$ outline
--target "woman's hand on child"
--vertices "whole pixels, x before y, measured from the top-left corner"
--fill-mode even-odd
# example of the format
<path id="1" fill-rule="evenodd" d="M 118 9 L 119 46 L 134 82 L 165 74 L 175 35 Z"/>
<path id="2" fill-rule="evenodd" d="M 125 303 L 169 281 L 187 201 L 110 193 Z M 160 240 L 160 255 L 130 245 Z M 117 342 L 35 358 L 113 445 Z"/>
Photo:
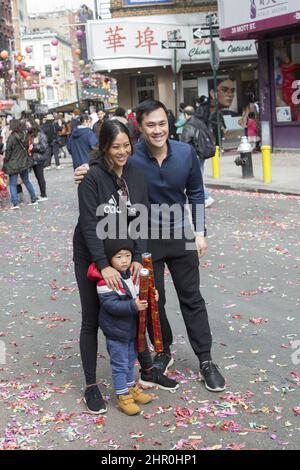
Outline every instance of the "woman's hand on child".
<path id="1" fill-rule="evenodd" d="M 157 290 L 155 290 L 155 299 L 157 303 L 159 300 L 159 294 Z"/>
<path id="2" fill-rule="evenodd" d="M 121 277 L 120 273 L 115 269 L 112 267 L 108 267 L 101 270 L 101 274 L 107 285 L 109 287 L 114 290 L 118 290 L 122 288 Z"/>
<path id="3" fill-rule="evenodd" d="M 142 301 L 138 296 L 135 300 L 135 301 L 138 311 L 143 311 L 147 309 L 148 307 L 148 302 L 146 301 Z"/>
<path id="4" fill-rule="evenodd" d="M 133 278 L 133 282 L 136 286 L 138 284 L 139 280 L 139 276 L 140 270 L 144 267 L 138 262 L 133 262 L 131 265 L 130 271 Z"/>

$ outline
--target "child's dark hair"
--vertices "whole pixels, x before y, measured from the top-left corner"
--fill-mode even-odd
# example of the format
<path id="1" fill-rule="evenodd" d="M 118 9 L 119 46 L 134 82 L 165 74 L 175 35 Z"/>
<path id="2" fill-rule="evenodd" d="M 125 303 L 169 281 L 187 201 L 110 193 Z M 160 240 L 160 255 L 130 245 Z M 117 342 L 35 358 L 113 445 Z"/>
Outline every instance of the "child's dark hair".
<path id="1" fill-rule="evenodd" d="M 255 113 L 254 112 L 250 112 L 248 115 L 248 118 L 251 119 L 255 119 Z"/>

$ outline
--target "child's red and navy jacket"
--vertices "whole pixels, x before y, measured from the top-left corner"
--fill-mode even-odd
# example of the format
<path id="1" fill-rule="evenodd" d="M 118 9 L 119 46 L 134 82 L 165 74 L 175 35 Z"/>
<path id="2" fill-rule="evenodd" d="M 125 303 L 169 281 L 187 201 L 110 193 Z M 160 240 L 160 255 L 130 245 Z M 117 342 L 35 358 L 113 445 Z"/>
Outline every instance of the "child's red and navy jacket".
<path id="1" fill-rule="evenodd" d="M 137 288 L 133 283 L 131 274 L 129 270 L 125 273 L 121 273 L 123 287 L 117 291 L 112 290 L 106 283 L 94 263 L 89 266 L 88 273 L 88 278 L 92 281 L 97 281 L 97 290 L 100 302 L 99 321 L 99 325 L 106 337 L 110 339 L 127 342 L 132 339 L 136 338 L 137 334 L 137 324 L 138 312 L 135 301 L 137 294 Z"/>

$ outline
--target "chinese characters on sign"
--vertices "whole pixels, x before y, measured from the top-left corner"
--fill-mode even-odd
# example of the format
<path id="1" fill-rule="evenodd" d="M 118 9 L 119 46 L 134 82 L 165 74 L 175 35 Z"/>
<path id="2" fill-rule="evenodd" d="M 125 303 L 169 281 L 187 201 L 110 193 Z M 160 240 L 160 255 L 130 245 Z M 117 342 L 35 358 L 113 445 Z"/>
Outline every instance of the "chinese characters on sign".
<path id="1" fill-rule="evenodd" d="M 138 31 L 137 41 L 138 41 L 136 48 L 143 47 L 148 47 L 148 53 L 151 54 L 152 48 L 152 46 L 157 46 L 159 42 L 155 42 L 154 33 L 155 32 L 148 27 L 143 31 L 144 32 Z"/>
<path id="2" fill-rule="evenodd" d="M 124 34 L 124 28 L 119 26 L 114 26 L 116 27 L 111 27 L 106 30 L 105 33 L 107 36 L 103 43 L 107 43 L 106 49 L 113 49 L 115 54 L 119 48 L 124 48 L 126 44 L 127 38 Z M 138 30 L 137 32 L 136 43 L 135 48 L 144 48 L 144 47 L 148 49 L 148 54 L 151 55 L 153 46 L 158 46 L 158 42 L 155 40 L 154 31 L 148 26 L 143 30 Z"/>
<path id="3" fill-rule="evenodd" d="M 108 43 L 108 44 L 106 48 L 109 49 L 114 49 L 115 54 L 117 50 L 117 48 L 124 47 L 126 45 L 122 42 L 127 39 L 126 37 L 121 35 L 121 31 L 124 31 L 124 28 L 117 26 L 116 25 L 114 29 L 111 27 L 104 32 L 109 36 L 103 41 Z"/>

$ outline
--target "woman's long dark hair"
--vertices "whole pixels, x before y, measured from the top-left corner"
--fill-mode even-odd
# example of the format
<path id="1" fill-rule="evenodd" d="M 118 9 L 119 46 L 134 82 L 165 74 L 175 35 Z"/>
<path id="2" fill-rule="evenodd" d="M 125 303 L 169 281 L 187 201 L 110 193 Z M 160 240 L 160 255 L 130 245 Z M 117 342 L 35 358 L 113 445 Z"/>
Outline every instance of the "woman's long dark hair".
<path id="1" fill-rule="evenodd" d="M 133 147 L 129 131 L 127 127 L 122 123 L 116 120 L 112 120 L 110 121 L 105 121 L 101 129 L 99 137 L 99 150 L 97 154 L 97 157 L 103 158 L 108 165 L 109 169 L 111 170 L 113 169 L 113 165 L 111 161 L 107 156 L 107 154 L 114 142 L 119 133 L 123 133 L 126 134 L 129 140 L 131 148 L 131 154 L 133 150 Z"/>
<path id="2" fill-rule="evenodd" d="M 20 135 L 25 132 L 25 127 L 24 123 L 20 120 L 14 119 L 12 119 L 9 124 L 10 129 L 12 133 L 15 133 Z"/>

